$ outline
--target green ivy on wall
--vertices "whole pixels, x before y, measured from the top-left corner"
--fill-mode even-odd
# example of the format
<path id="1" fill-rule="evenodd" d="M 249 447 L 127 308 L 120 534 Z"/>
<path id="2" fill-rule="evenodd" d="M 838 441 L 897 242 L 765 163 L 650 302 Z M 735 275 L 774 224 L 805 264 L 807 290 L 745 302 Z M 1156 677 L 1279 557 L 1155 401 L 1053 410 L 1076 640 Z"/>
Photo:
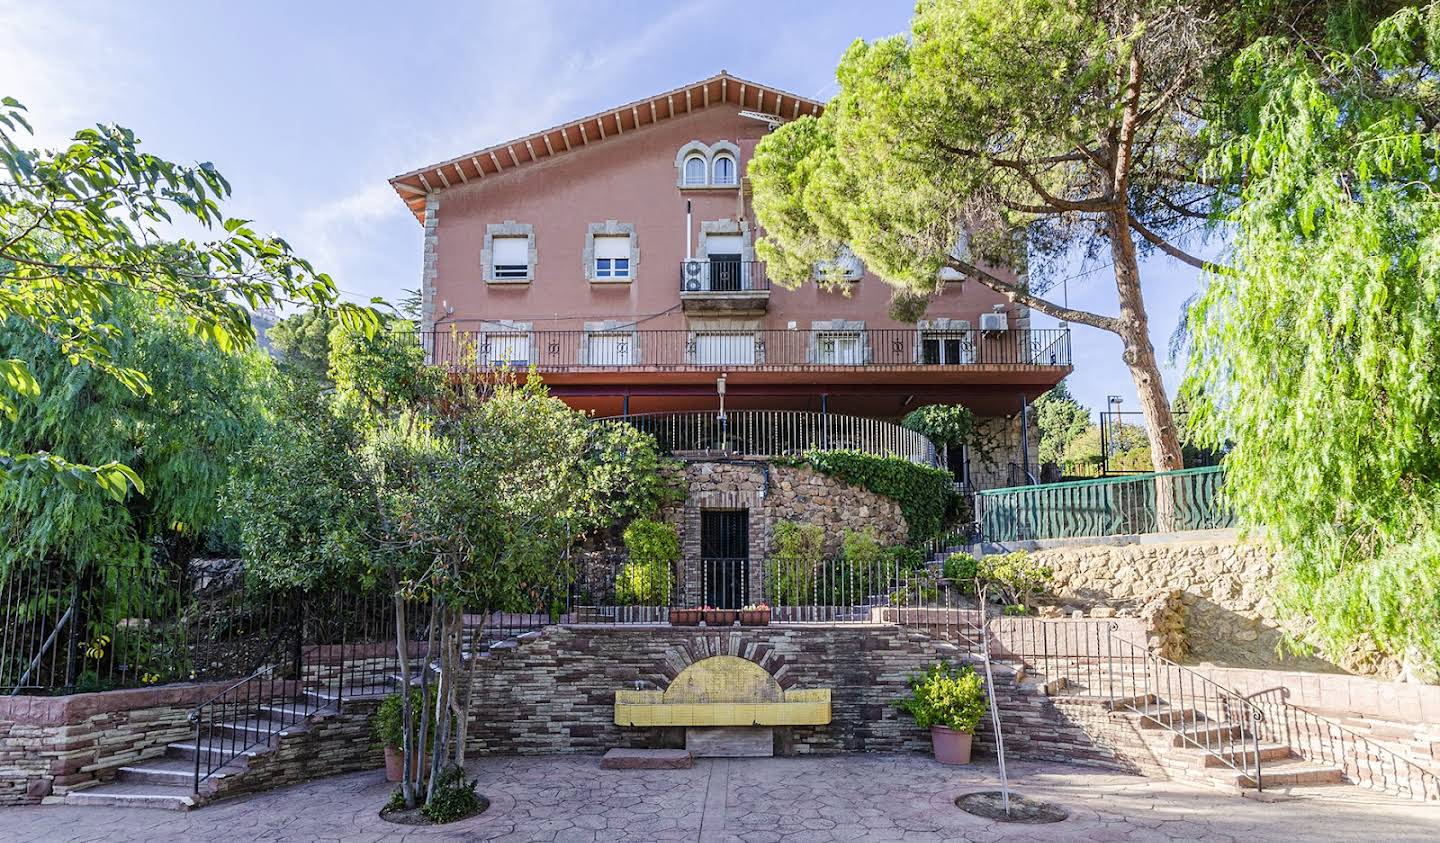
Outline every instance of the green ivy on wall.
<path id="1" fill-rule="evenodd" d="M 953 486 L 953 478 L 946 471 L 912 462 L 899 457 L 881 457 L 858 451 L 824 451 L 812 450 L 797 458 L 777 462 L 806 467 L 896 501 L 907 521 L 910 541 L 918 542 L 935 537 L 959 510 L 959 497 Z"/>

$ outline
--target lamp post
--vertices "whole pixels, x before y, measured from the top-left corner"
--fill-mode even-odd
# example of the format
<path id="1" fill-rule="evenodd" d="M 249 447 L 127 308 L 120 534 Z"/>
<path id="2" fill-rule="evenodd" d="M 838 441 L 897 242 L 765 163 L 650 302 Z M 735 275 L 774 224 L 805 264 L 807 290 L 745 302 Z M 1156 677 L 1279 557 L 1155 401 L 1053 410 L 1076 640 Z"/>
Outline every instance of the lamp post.
<path id="1" fill-rule="evenodd" d="M 1108 395 L 1107 404 L 1111 421 L 1105 451 L 1106 465 L 1108 474 L 1108 463 L 1111 457 L 1115 456 L 1120 444 L 1118 435 L 1121 431 L 1120 412 L 1120 406 L 1123 402 L 1123 397 L 1116 395 Z"/>
<path id="2" fill-rule="evenodd" d="M 723 373 L 716 379 L 716 386 L 719 402 L 718 420 L 720 427 L 721 450 L 728 450 L 727 423 L 725 409 L 725 401 L 728 373 Z"/>

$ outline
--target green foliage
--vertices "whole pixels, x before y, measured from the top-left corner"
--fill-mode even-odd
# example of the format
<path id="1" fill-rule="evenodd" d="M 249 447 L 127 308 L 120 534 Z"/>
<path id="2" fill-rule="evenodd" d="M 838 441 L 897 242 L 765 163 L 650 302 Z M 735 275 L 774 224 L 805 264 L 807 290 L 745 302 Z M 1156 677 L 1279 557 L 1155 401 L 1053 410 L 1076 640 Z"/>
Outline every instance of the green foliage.
<path id="1" fill-rule="evenodd" d="M 74 363 L 62 342 L 13 317 L 0 331 L 0 356 L 23 358 L 41 386 L 37 396 L 17 406 L 13 420 L 0 426 L 0 452 L 49 454 L 66 463 L 89 465 L 124 464 L 135 480 L 114 490 L 86 482 L 57 482 L 50 473 L 17 472 L 0 485 L 0 571 L 37 558 L 78 567 L 143 561 L 157 549 L 184 555 L 204 541 L 205 533 L 218 527 L 217 495 L 230 476 L 234 452 L 247 448 L 265 427 L 261 397 L 274 375 L 267 358 L 257 353 L 228 353 L 192 334 L 182 314 L 123 293 L 97 314 L 112 329 L 98 348 L 110 365 L 143 375 L 149 391 L 136 392 L 95 365 Z"/>
<path id="2" fill-rule="evenodd" d="M 175 324 L 224 353 L 241 349 L 255 338 L 247 309 L 294 299 L 322 308 L 338 308 L 341 319 L 354 326 L 374 325 L 374 313 L 340 302 L 332 280 L 292 253 L 285 240 L 256 233 L 247 220 L 224 216 L 220 204 L 230 194 L 230 185 L 211 164 L 179 165 L 142 151 L 133 131 L 105 124 L 77 132 L 64 150 L 44 151 L 20 147 L 19 133 L 30 131 L 23 106 L 11 97 L 0 98 L 0 164 L 7 175 L 0 183 L 0 320 L 55 338 L 61 359 L 111 379 L 138 398 L 156 389 L 146 371 L 117 358 L 127 326 L 116 321 L 118 296 L 133 296 L 155 312 L 175 313 Z M 0 480 L 15 470 L 35 475 L 53 471 L 75 482 L 97 482 L 116 500 L 138 479 L 110 464 L 91 468 L 60 455 L 4 449 L 0 451 Z M 0 357 L 0 416 L 13 417 L 43 392 L 32 364 L 43 362 L 20 352 Z M 170 237 L 171 224 L 182 220 L 215 235 L 202 242 Z"/>
<path id="3" fill-rule="evenodd" d="M 969 443 L 975 432 L 975 423 L 974 414 L 964 405 L 929 405 L 923 406 L 907 414 L 902 420 L 902 426 L 920 433 L 925 436 L 938 447 Z"/>
<path id="4" fill-rule="evenodd" d="M 976 579 L 979 575 L 980 569 L 978 560 L 971 554 L 963 552 L 956 552 L 948 555 L 942 564 L 942 576 L 946 579 L 951 580 L 963 593 L 970 594 L 974 593 Z"/>
<path id="5" fill-rule="evenodd" d="M 841 557 L 844 561 L 864 566 L 874 566 L 886 561 L 887 549 L 882 546 L 873 528 L 866 528 L 858 532 L 848 529 L 843 530 Z"/>
<path id="6" fill-rule="evenodd" d="M 335 383 L 337 396 L 341 403 L 355 405 L 356 411 L 380 417 L 389 416 L 408 408 L 426 407 L 440 400 L 443 393 L 443 374 L 438 367 L 425 366 L 424 348 L 408 323 L 390 323 L 384 331 L 376 332 L 363 327 L 337 326 L 328 334 L 330 347 L 328 378 Z"/>
<path id="7" fill-rule="evenodd" d="M 678 533 L 673 525 L 646 518 L 637 518 L 627 525 L 621 537 L 632 561 L 651 563 L 671 564 L 680 558 L 680 546 Z"/>
<path id="8" fill-rule="evenodd" d="M 401 694 L 395 693 L 385 698 L 378 707 L 372 719 L 372 730 L 375 738 L 382 746 L 402 748 L 404 736 L 403 709 L 403 699 Z M 420 689 L 416 688 L 411 690 L 411 711 L 419 711 L 423 704 L 423 695 Z M 431 721 L 426 743 L 434 739 L 434 725 Z M 411 735 L 418 740 L 418 728 Z M 412 741 L 412 746 L 416 746 L 419 741 Z"/>
<path id="9" fill-rule="evenodd" d="M 927 562 L 927 555 L 922 548 L 904 545 L 894 545 L 886 550 L 887 563 L 898 567 L 903 570 L 919 570 L 925 567 Z"/>
<path id="10" fill-rule="evenodd" d="M 985 556 L 979 563 L 979 572 L 982 583 L 999 591 L 1003 603 L 1008 606 L 1017 605 L 1028 608 L 1036 595 L 1042 592 L 1053 576 L 1053 571 L 1026 551 L 1015 551 L 1010 553 Z"/>
<path id="11" fill-rule="evenodd" d="M 630 558 L 617 575 L 615 591 L 617 602 L 623 605 L 668 605 L 674 581 L 673 567 L 680 557 L 680 547 L 678 533 L 672 525 L 645 518 L 636 518 L 626 528 L 622 536 Z"/>
<path id="12" fill-rule="evenodd" d="M 914 717 L 918 726 L 926 729 L 937 725 L 947 727 L 956 731 L 973 734 L 989 707 L 983 680 L 971 666 L 963 664 L 957 667 L 944 660 L 932 665 L 923 672 L 909 678 L 909 695 L 896 702 L 896 707 Z"/>
<path id="13" fill-rule="evenodd" d="M 1037 425 L 1041 434 L 1038 455 L 1040 463 L 1062 464 L 1071 461 L 1067 455 L 1070 444 L 1092 427 L 1090 411 L 1073 398 L 1064 380 L 1034 402 L 1033 406 Z"/>
<path id="14" fill-rule="evenodd" d="M 281 360 L 295 372 L 324 381 L 328 380 L 330 357 L 330 334 L 338 324 L 338 320 L 327 310 L 311 309 L 283 319 L 266 332 L 266 338 L 273 349 L 279 353 Z"/>
<path id="15" fill-rule="evenodd" d="M 945 471 L 894 457 L 881 457 L 858 451 L 813 451 L 807 451 L 799 462 L 820 472 L 896 501 L 907 521 L 910 541 L 919 543 L 939 534 L 947 520 L 947 514 L 954 512 L 958 496 L 953 487 L 953 478 Z"/>
<path id="16" fill-rule="evenodd" d="M 786 606 L 808 604 L 815 595 L 815 578 L 823 557 L 824 530 L 818 525 L 803 524 L 788 520 L 779 520 L 773 527 L 774 551 L 771 560 L 771 572 L 766 584 L 770 591 L 768 597 L 772 605 Z"/>
<path id="17" fill-rule="evenodd" d="M 475 815 L 488 808 L 488 801 L 476 792 L 478 779 L 466 781 L 463 769 L 454 764 L 442 770 L 437 778 L 433 791 L 421 811 L 426 818 L 437 824 L 449 823 Z"/>
<path id="18" fill-rule="evenodd" d="M 1309 39 L 1289 30 L 1254 42 L 1227 67 L 1226 95 L 1208 116 L 1215 149 L 1209 165 L 1213 174 L 1242 200 L 1225 221 L 1234 233 L 1234 272 L 1213 274 L 1190 315 L 1192 346 L 1185 394 L 1200 444 L 1233 447 L 1226 458 L 1226 496 L 1244 523 L 1265 527 L 1287 560 L 1280 604 L 1288 616 L 1309 625 L 1310 640 L 1336 652 L 1372 643 L 1431 678 L 1440 662 L 1436 637 L 1436 580 L 1440 575 L 1440 401 L 1440 198 L 1440 137 L 1433 128 L 1436 99 L 1434 68 L 1440 56 L 1440 8 L 1427 2 L 1396 10 L 1390 4 L 1350 4 L 1317 23 Z"/>

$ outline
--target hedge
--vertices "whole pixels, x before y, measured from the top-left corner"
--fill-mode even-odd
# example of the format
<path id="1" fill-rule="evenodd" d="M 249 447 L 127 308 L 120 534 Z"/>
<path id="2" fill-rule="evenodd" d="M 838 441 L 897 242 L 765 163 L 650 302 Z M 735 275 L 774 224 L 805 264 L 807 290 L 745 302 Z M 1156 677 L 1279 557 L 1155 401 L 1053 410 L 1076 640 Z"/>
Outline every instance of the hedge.
<path id="1" fill-rule="evenodd" d="M 907 521 L 910 542 L 925 541 L 937 535 L 957 509 L 958 502 L 951 475 L 944 470 L 923 465 L 899 457 L 882 457 L 862 452 L 845 450 L 827 451 L 811 450 L 800 457 L 786 462 L 810 467 L 819 472 L 896 501 Z"/>

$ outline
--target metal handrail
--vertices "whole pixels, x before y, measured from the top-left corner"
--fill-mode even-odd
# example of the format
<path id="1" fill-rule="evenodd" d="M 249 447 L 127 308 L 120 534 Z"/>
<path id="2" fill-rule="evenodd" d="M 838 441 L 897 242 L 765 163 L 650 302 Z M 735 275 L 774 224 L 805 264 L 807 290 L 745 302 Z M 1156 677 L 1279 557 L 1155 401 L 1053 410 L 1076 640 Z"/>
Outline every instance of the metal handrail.
<path id="1" fill-rule="evenodd" d="M 771 286 L 763 261 L 751 261 L 708 257 L 683 260 L 679 266 L 679 288 L 683 296 L 717 293 L 768 292 Z"/>
<path id="2" fill-rule="evenodd" d="M 1440 800 L 1440 775 L 1351 729 L 1336 721 L 1289 702 L 1290 688 L 1278 686 L 1247 695 L 1245 699 L 1280 716 L 1267 718 L 1267 739 L 1285 743 L 1293 752 L 1307 759 L 1317 756 L 1322 761 L 1340 766 L 1353 783 L 1402 797 L 1429 801 Z M 1339 751 L 1334 751 L 1327 742 L 1302 740 L 1314 733 L 1307 729 L 1304 735 L 1291 734 L 1292 719 L 1308 719 L 1331 733 L 1341 735 Z M 1373 766 L 1360 761 L 1368 755 L 1386 759 L 1392 776 L 1383 778 L 1385 763 L 1381 764 L 1381 776 L 1378 780 Z M 1419 790 L 1400 776 L 1399 772 L 1402 767 L 1421 784 Z M 1363 746 L 1364 752 L 1345 750 L 1347 738 L 1352 747 Z M 1279 695 L 1279 700 L 1265 699 L 1275 695 Z"/>
<path id="3" fill-rule="evenodd" d="M 735 453 L 751 456 L 794 456 L 809 450 L 856 450 L 880 456 L 898 457 L 932 466 L 939 466 L 940 450 L 921 433 L 887 421 L 857 416 L 786 410 L 740 410 L 721 414 L 709 412 L 650 413 L 608 417 L 599 421 L 627 423 L 656 437 L 661 448 L 668 452 Z"/>

